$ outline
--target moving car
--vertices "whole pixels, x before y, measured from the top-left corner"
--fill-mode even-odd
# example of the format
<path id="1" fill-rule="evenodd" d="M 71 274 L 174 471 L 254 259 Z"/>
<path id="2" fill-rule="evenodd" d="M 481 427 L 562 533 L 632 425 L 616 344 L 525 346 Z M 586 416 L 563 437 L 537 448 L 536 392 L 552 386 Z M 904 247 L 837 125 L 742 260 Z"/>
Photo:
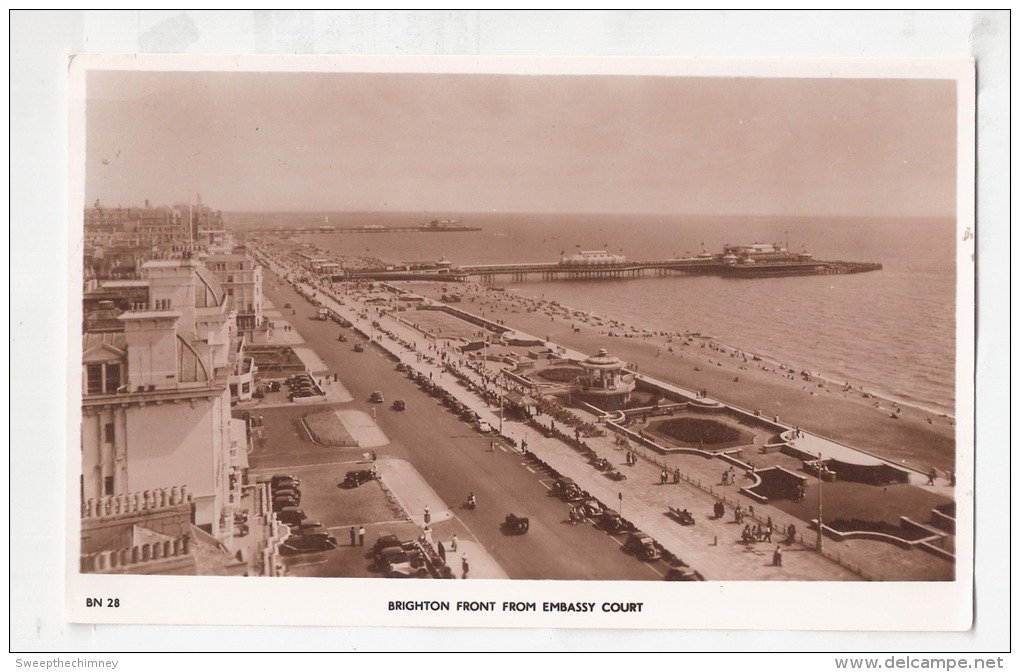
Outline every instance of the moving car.
<path id="1" fill-rule="evenodd" d="M 640 531 L 632 532 L 623 546 L 624 551 L 634 555 L 645 561 L 653 561 L 658 559 L 661 555 L 652 538 L 648 535 Z"/>
<path id="2" fill-rule="evenodd" d="M 506 515 L 502 528 L 509 534 L 525 534 L 528 530 L 530 526 L 529 518 L 525 517 L 520 517 L 512 513 Z"/>
<path id="3" fill-rule="evenodd" d="M 371 393 L 370 402 L 375 403 L 382 403 L 384 400 L 384 394 L 380 391 L 375 391 Z"/>
<path id="4" fill-rule="evenodd" d="M 364 352 L 364 348 L 360 343 L 356 343 L 353 349 L 354 351 L 359 353 Z"/>
<path id="5" fill-rule="evenodd" d="M 398 399 L 393 402 L 393 410 L 399 411 L 403 411 L 407 408 L 404 400 Z"/>

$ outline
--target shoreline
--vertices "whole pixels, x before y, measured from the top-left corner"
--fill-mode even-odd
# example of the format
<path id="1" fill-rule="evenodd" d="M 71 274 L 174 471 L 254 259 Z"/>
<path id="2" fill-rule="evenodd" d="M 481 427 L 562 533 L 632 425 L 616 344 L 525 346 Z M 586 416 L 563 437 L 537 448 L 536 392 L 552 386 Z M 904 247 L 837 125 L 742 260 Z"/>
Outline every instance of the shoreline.
<path id="1" fill-rule="evenodd" d="M 705 389 L 711 397 L 751 410 L 757 410 L 825 437 L 924 473 L 933 467 L 948 474 L 956 471 L 955 418 L 872 393 L 867 397 L 860 387 L 844 388 L 842 384 L 813 373 L 808 382 L 798 370 L 764 355 L 748 352 L 718 343 L 714 337 L 687 335 L 680 337 L 651 333 L 606 317 L 587 313 L 587 320 L 572 315 L 576 310 L 552 301 L 474 283 L 458 284 L 465 298 L 458 308 L 567 347 L 591 354 L 603 347 L 642 373 L 694 389 Z M 436 283 L 400 283 L 437 302 L 442 292 Z M 609 336 L 607 332 L 624 327 L 631 336 Z"/>

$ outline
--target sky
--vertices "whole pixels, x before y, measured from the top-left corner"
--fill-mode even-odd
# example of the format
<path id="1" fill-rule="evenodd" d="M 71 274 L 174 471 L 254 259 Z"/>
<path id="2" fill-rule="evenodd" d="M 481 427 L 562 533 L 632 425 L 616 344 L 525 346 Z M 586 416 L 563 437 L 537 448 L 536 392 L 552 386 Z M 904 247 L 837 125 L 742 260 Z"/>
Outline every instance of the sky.
<path id="1" fill-rule="evenodd" d="M 726 215 L 952 217 L 956 208 L 956 89 L 953 80 L 452 74 L 90 71 L 86 80 L 85 204 L 100 200 L 105 206 L 182 203 L 198 192 L 206 205 L 227 211 L 585 212 Z"/>

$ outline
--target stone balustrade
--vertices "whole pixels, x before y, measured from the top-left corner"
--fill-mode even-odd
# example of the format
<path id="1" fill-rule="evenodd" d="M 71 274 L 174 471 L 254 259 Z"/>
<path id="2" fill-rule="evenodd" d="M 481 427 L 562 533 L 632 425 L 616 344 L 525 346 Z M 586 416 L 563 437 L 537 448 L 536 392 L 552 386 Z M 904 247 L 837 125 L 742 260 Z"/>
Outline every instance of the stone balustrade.
<path id="1" fill-rule="evenodd" d="M 152 512 L 170 507 L 175 507 L 193 501 L 186 485 L 169 487 L 87 499 L 81 506 L 81 515 L 82 519 L 102 518 L 141 512 Z"/>
<path id="2" fill-rule="evenodd" d="M 138 570 L 136 566 L 190 555 L 192 550 L 192 542 L 189 534 L 179 537 L 112 550 L 105 550 L 89 554 L 83 554 L 80 559 L 80 568 L 82 572 L 93 573 L 118 572 L 125 571 L 130 567 Z"/>

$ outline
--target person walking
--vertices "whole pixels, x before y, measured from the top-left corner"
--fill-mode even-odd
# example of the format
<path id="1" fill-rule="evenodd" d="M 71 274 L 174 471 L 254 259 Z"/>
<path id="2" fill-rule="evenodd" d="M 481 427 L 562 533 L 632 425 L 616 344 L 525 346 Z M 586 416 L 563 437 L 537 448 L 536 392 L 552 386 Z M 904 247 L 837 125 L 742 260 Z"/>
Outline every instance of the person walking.
<path id="1" fill-rule="evenodd" d="M 777 545 L 775 550 L 773 554 L 773 566 L 778 567 L 782 567 L 782 551 L 781 546 Z"/>
<path id="2" fill-rule="evenodd" d="M 357 537 L 356 529 L 352 526 L 350 529 L 350 544 L 352 547 L 356 545 Z"/>
<path id="3" fill-rule="evenodd" d="M 363 526 L 359 526 L 358 534 L 359 546 L 364 546 L 365 530 Z"/>
<path id="4" fill-rule="evenodd" d="M 458 545 L 458 538 L 456 534 L 455 533 L 452 537 L 451 544 L 451 551 L 455 553 L 456 551 L 457 553 Z"/>
<path id="5" fill-rule="evenodd" d="M 468 559 L 465 553 L 462 557 L 462 578 L 467 580 L 469 571 L 469 566 Z"/>

